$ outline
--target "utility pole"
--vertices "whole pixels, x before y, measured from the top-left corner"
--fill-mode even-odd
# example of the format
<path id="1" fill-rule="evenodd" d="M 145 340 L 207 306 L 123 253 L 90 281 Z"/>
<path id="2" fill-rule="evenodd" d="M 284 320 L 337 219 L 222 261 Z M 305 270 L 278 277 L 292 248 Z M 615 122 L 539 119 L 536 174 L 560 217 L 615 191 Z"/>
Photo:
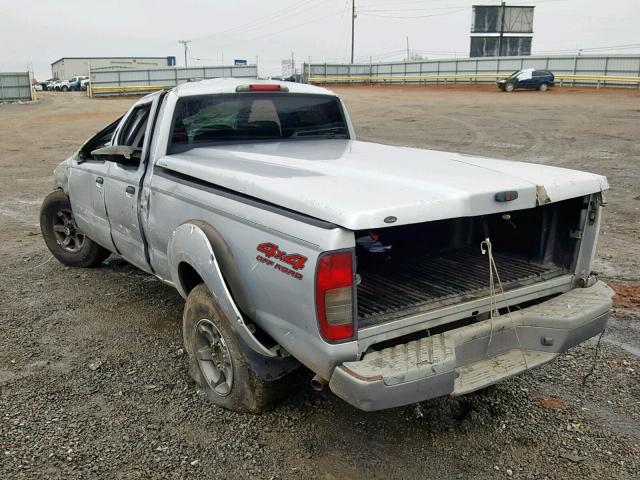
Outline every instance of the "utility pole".
<path id="1" fill-rule="evenodd" d="M 292 52 L 291 55 L 291 61 L 292 75 L 295 76 L 295 65 L 294 52 Z"/>
<path id="2" fill-rule="evenodd" d="M 355 9 L 355 0 L 352 0 L 352 4 L 351 33 L 351 64 L 355 63 L 354 62 L 354 50 L 355 30 L 355 20 L 356 16 Z"/>
<path id="3" fill-rule="evenodd" d="M 410 55 L 409 42 L 409 38 L 407 35 L 406 40 L 406 48 L 407 58 L 407 62 L 410 61 Z"/>
<path id="4" fill-rule="evenodd" d="M 497 55 L 498 57 L 502 56 L 502 48 L 504 32 L 505 22 L 505 2 L 503 1 L 502 0 L 501 5 L 500 11 L 501 17 L 500 32 L 498 44 L 498 50 Z"/>
<path id="5" fill-rule="evenodd" d="M 177 43 L 179 43 L 183 44 L 184 48 L 184 55 L 185 67 L 189 66 L 188 65 L 187 58 L 188 44 L 191 43 L 191 40 L 181 40 Z"/>

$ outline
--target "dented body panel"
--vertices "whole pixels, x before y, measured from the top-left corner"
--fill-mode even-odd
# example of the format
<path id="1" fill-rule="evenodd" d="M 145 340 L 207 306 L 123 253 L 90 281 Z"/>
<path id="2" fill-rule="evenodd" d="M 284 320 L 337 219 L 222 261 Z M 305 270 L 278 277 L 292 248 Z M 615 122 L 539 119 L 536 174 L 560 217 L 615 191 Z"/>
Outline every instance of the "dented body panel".
<path id="1" fill-rule="evenodd" d="M 331 343 L 320 336 L 316 311 L 316 268 L 321 255 L 334 251 L 355 251 L 358 230 L 517 211 L 577 197 L 588 198 L 578 234 L 582 237 L 574 270 L 561 277 L 510 291 L 498 301 L 500 307 L 573 291 L 577 286 L 592 287 L 590 271 L 600 218 L 601 192 L 608 188 L 605 177 L 566 169 L 442 152 L 380 145 L 356 140 L 354 129 L 344 109 L 349 138 L 245 143 L 200 147 L 181 153 L 167 154 L 176 104 L 182 97 L 233 93 L 246 80 L 235 79 L 190 83 L 140 99 L 121 120 L 100 133 L 110 137 L 108 145 L 121 146 L 124 128 L 143 107 L 150 110 L 139 164 L 121 164 L 89 158 L 81 150 L 54 170 L 55 187 L 68 193 L 79 228 L 96 242 L 177 289 L 184 298 L 188 295 L 192 270 L 207 285 L 245 347 L 262 360 L 294 358 L 327 382 L 338 395 L 362 409 L 386 408 L 438 395 L 455 393 L 452 372 L 470 364 L 453 359 L 451 352 L 461 347 L 454 339 L 475 338 L 487 325 L 462 327 L 462 332 L 441 337 L 443 363 L 430 358 L 430 372 L 442 370 L 441 383 L 431 383 L 422 373 L 423 358 L 401 375 L 389 374 L 382 391 L 364 379 L 372 346 L 488 311 L 492 303 L 486 298 L 460 303 L 417 315 L 400 315 L 393 321 L 361 329 L 355 324 L 353 339 Z M 285 84 L 295 94 L 334 95 L 327 90 L 305 85 Z M 603 326 L 600 312 L 594 328 L 573 336 L 579 339 Z M 496 338 L 506 338 L 509 328 L 502 318 Z M 596 296 L 602 310 L 608 308 L 600 287 Z M 393 386 L 416 380 L 420 388 Z M 278 378 L 277 369 L 276 365 L 267 375 Z M 509 342 L 507 350 L 521 347 Z M 544 355 L 531 363 L 544 363 Z M 545 355 L 559 352 L 542 349 Z M 596 319 L 584 317 L 585 324 Z"/>

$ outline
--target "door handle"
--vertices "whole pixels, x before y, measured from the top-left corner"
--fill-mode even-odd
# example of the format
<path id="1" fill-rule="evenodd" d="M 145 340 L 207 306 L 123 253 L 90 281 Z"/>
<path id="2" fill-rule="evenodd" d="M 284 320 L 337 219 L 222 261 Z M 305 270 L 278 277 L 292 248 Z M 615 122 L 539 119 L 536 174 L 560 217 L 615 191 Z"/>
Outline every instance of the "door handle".
<path id="1" fill-rule="evenodd" d="M 135 192 L 135 187 L 131 186 L 127 186 L 125 192 L 129 195 L 133 195 Z"/>
<path id="2" fill-rule="evenodd" d="M 95 179 L 97 185 L 99 186 L 103 185 L 104 181 L 103 177 L 97 177 L 96 180 Z"/>

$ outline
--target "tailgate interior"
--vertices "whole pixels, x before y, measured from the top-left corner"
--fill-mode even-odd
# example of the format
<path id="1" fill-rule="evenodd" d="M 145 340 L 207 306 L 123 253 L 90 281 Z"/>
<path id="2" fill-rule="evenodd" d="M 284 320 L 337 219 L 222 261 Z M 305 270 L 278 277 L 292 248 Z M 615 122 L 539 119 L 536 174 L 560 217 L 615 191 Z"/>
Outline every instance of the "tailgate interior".
<path id="1" fill-rule="evenodd" d="M 462 218 L 380 229 L 375 231 L 356 232 L 358 285 L 357 292 L 359 329 L 448 305 L 489 295 L 489 259 L 481 253 L 480 244 L 488 235 L 493 245 L 493 253 L 503 287 L 507 290 L 547 280 L 570 272 L 574 265 L 579 243 L 575 231 L 579 228 L 580 216 L 584 201 L 580 198 L 520 211 L 476 217 Z"/>

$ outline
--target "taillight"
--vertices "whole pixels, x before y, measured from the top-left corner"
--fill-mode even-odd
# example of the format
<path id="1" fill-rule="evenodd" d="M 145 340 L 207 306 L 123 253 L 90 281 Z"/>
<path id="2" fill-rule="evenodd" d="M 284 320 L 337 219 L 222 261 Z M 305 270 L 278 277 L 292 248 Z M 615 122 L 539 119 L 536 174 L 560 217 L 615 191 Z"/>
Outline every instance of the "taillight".
<path id="1" fill-rule="evenodd" d="M 349 339 L 354 336 L 353 311 L 353 258 L 350 250 L 322 255 L 319 260 L 316 275 L 316 302 L 317 316 L 320 333 L 325 340 L 334 341 Z"/>

